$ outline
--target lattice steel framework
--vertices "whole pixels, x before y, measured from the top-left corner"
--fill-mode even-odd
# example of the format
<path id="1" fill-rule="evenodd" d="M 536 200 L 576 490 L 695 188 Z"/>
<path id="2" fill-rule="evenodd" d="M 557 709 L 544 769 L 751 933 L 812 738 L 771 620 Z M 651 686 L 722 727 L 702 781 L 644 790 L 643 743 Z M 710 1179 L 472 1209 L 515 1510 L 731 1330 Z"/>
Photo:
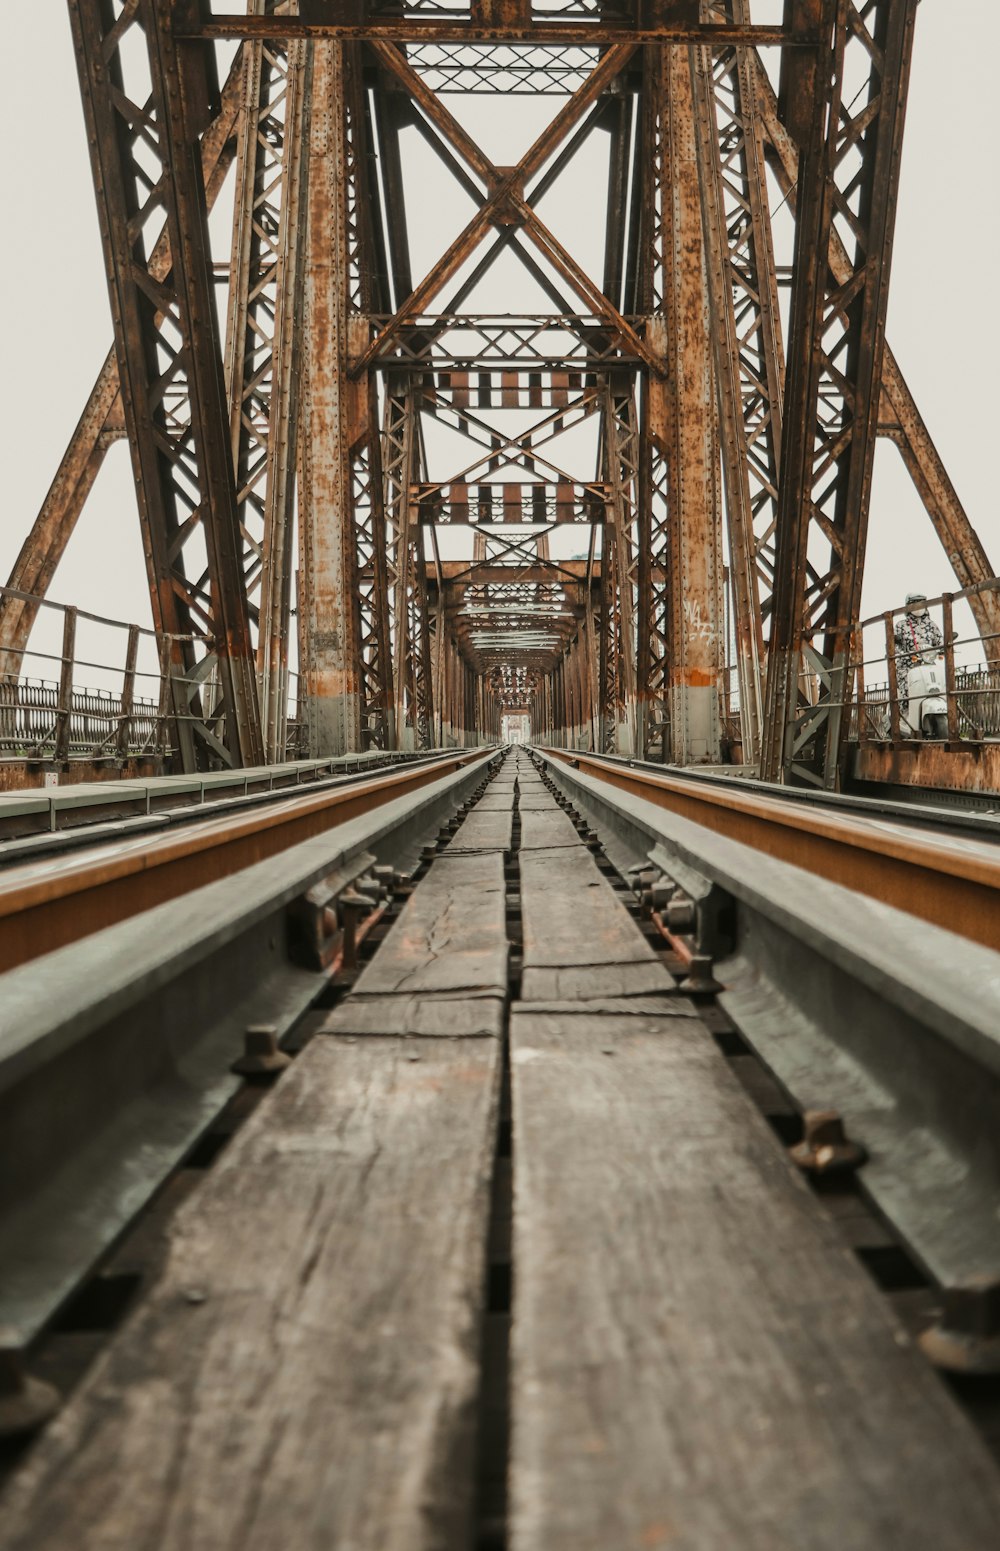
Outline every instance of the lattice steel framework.
<path id="1" fill-rule="evenodd" d="M 194 137 L 208 125 L 217 94 L 207 52 L 182 48 L 172 32 L 171 11 L 148 0 L 71 0 L 70 6 L 111 294 L 124 413 L 133 455 L 156 628 L 172 639 L 169 670 L 179 741 L 189 764 L 207 751 L 224 759 L 255 763 L 262 757 L 261 723 L 241 553 L 232 458 L 228 454 L 228 417 L 206 231 L 204 183 Z M 155 254 L 164 216 L 172 266 L 165 276 Z"/>
<path id="2" fill-rule="evenodd" d="M 0 672 L 15 674 L 33 618 L 111 440 L 128 430 L 152 591 L 184 766 L 282 757 L 288 696 L 294 527 L 298 518 L 299 714 L 314 752 L 469 741 L 498 729 L 501 710 L 530 698 L 535 734 L 681 762 L 719 756 L 722 535 L 726 527 L 744 753 L 772 777 L 835 785 L 840 767 L 851 627 L 858 616 L 875 435 L 896 441 L 963 585 L 992 572 L 883 336 L 915 0 L 802 0 L 780 24 L 755 22 L 753 0 L 357 0 L 307 0 L 291 16 L 273 0 L 248 0 L 247 15 L 215 14 L 208 0 L 70 0 L 117 337 L 11 582 L 23 595 L 0 602 Z M 404 132 L 416 130 L 474 203 L 472 218 L 423 277 L 413 276 L 406 219 Z M 539 212 L 542 201 L 583 150 L 606 147 L 608 179 L 601 278 L 590 275 Z M 515 166 L 496 166 L 446 105 L 453 92 L 551 97 L 553 119 Z M 226 348 L 218 336 L 207 212 L 236 161 Z M 475 304 L 503 257 L 516 259 L 544 302 L 511 316 Z M 782 340 L 776 203 L 795 216 L 789 329 Z M 546 535 L 574 522 L 588 534 L 587 561 L 553 562 Z M 472 563 L 441 561 L 438 530 L 474 531 Z M 223 93 L 214 82 L 214 41 L 242 44 Z M 434 448 L 445 431 L 468 449 L 446 469 Z M 772 88 L 757 50 L 781 46 L 779 90 Z M 992 596 L 975 601 L 980 628 L 1000 629 Z M 594 432 L 587 454 L 565 452 L 561 436 Z"/>

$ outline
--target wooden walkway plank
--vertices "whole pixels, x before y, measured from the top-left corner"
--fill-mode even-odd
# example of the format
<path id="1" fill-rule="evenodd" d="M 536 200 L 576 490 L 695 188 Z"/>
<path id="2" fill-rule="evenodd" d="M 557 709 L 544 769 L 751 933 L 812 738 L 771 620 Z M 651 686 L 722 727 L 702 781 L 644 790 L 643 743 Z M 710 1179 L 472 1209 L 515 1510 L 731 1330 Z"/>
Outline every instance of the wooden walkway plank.
<path id="1" fill-rule="evenodd" d="M 539 788 L 519 789 L 518 798 L 519 809 L 522 814 L 528 812 L 552 811 L 564 816 L 551 794 L 539 785 Z"/>
<path id="2" fill-rule="evenodd" d="M 452 855 L 445 849 L 413 893 L 373 959 L 364 968 L 355 985 L 354 995 L 414 994 L 465 991 L 506 996 L 508 945 L 505 927 L 505 889 L 502 855 L 496 851 Z"/>
<path id="3" fill-rule="evenodd" d="M 510 789 L 496 792 L 490 789 L 480 798 L 475 802 L 475 812 L 509 812 L 513 810 L 515 790 L 512 786 Z"/>
<path id="4" fill-rule="evenodd" d="M 365 995 L 352 992 L 331 1012 L 317 1032 L 361 1037 L 390 1036 L 405 1038 L 503 1038 L 506 1009 L 504 1000 L 498 996 L 461 991 L 447 995 Z"/>
<path id="5" fill-rule="evenodd" d="M 550 850 L 562 847 L 572 847 L 584 854 L 588 854 L 583 841 L 575 829 L 570 819 L 553 802 L 546 808 L 519 808 L 521 831 L 519 851 L 523 853 L 536 850 Z"/>
<path id="6" fill-rule="evenodd" d="M 559 1001 L 674 992 L 674 982 L 585 848 L 566 848 L 520 851 L 520 890 L 523 931 L 523 965 L 520 996 L 523 1001 Z"/>
<path id="7" fill-rule="evenodd" d="M 451 1551 L 469 1538 L 482 1289 L 501 1047 L 497 1040 L 411 1041 L 315 1039 L 176 1217 L 161 1280 L 41 1440 L 11 1487 L 0 1529 L 1 1551 L 426 1551 Z"/>
<path id="8" fill-rule="evenodd" d="M 857 1264 L 708 1037 L 675 1020 L 542 1014 L 516 1006 L 511 1034 L 515 1185 L 515 1283 L 512 1346 L 511 1551 L 931 1551 L 995 1551 L 1000 1539 L 1000 1491 L 994 1464 L 932 1369 L 897 1328 L 882 1296 Z"/>
<path id="9" fill-rule="evenodd" d="M 513 803 L 512 797 L 511 806 L 505 809 L 482 810 L 478 805 L 461 823 L 447 848 L 447 854 L 452 857 L 463 852 L 510 851 L 512 843 Z"/>

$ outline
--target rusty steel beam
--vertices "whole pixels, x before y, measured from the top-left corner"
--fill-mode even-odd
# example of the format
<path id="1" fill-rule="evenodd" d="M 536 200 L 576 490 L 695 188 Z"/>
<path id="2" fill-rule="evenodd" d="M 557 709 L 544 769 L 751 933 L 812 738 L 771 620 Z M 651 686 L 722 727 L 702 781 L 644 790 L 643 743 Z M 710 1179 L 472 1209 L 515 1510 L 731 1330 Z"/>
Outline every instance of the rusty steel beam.
<path id="1" fill-rule="evenodd" d="M 663 21 L 648 25 L 626 24 L 620 21 L 594 21 L 592 12 L 581 11 L 578 17 L 529 19 L 507 24 L 416 15 L 404 18 L 349 20 L 334 14 L 262 17 L 216 16 L 201 21 L 182 11 L 175 26 L 179 39 L 240 40 L 336 39 L 359 42 L 463 44 L 469 43 L 554 44 L 566 47 L 659 44 L 734 43 L 754 47 L 808 47 L 815 44 L 815 34 L 766 23 L 738 28 L 721 23 L 700 23 L 697 19 L 697 0 L 681 0 L 670 10 L 662 8 Z"/>
<path id="2" fill-rule="evenodd" d="M 116 350 L 112 345 L 36 518 L 14 564 L 7 585 L 34 598 L 0 597 L 0 678 L 17 675 L 40 604 L 33 599 L 44 599 L 111 445 L 127 436 Z M 201 138 L 201 158 L 207 211 L 211 211 L 232 165 L 242 98 L 243 49 L 235 60 L 222 93 L 219 110 Z M 148 267 L 156 281 L 167 282 L 171 269 L 169 234 L 166 226 L 159 233 Z"/>
<path id="3" fill-rule="evenodd" d="M 123 402 L 144 526 L 155 628 L 171 640 L 170 677 L 181 759 L 186 769 L 217 760 L 230 764 L 260 763 L 262 744 L 252 645 L 243 579 L 221 351 L 216 320 L 199 137 L 210 122 L 216 89 L 203 47 L 177 44 L 167 14 L 151 0 L 136 0 L 118 16 L 101 0 L 69 0 L 114 321 Z M 170 275 L 159 279 L 151 264 L 158 231 L 146 233 L 159 208 L 165 209 L 171 260 Z M 144 67 L 152 93 L 145 98 Z"/>
<path id="4" fill-rule="evenodd" d="M 777 529 L 774 605 L 768 664 L 766 732 L 760 769 L 769 777 L 833 787 L 838 784 L 850 687 L 850 631 L 859 613 L 873 459 L 878 423 L 885 322 L 903 124 L 917 0 L 875 0 L 860 13 L 849 0 L 814 0 L 826 23 L 828 42 L 814 71 L 786 63 L 788 112 L 801 137 L 795 256 Z M 835 229 L 854 253 L 848 276 L 831 277 L 827 260 Z M 863 87 L 844 102 L 845 59 L 852 83 L 862 71 Z"/>
<path id="5" fill-rule="evenodd" d="M 280 761 L 285 755 L 295 457 L 297 431 L 302 292 L 301 240 L 303 204 L 302 176 L 308 120 L 311 67 L 304 44 L 294 43 L 286 49 L 254 42 L 244 46 L 243 103 L 239 127 L 226 352 L 227 391 L 246 592 L 252 624 L 257 626 L 257 663 L 266 759 Z M 275 0 L 249 0 L 259 14 L 274 7 Z"/>
<path id="6" fill-rule="evenodd" d="M 660 351 L 667 371 L 646 380 L 642 405 L 639 552 L 638 728 L 640 748 L 646 756 L 684 763 L 719 760 L 719 682 L 722 658 L 721 524 L 717 473 L 718 443 L 709 305 L 690 60 L 686 51 L 647 50 L 644 83 L 646 189 L 644 195 L 645 301 L 655 309 L 647 324 L 647 339 Z"/>
<path id="7" fill-rule="evenodd" d="M 305 269 L 304 382 L 301 426 L 299 520 L 299 629 L 301 682 L 300 713 L 306 724 L 310 754 L 336 754 L 393 743 L 393 700 L 386 559 L 383 475 L 373 382 L 349 377 L 346 364 L 368 331 L 367 148 L 358 59 L 352 48 L 333 41 L 314 46 Z"/>
<path id="8" fill-rule="evenodd" d="M 955 489 L 891 347 L 886 342 L 883 357 L 879 434 L 895 442 L 961 587 L 973 587 L 996 576 L 995 569 Z M 759 60 L 754 70 L 762 126 L 772 153 L 770 162 L 784 198 L 795 210 L 799 171 L 799 149 L 780 119 L 777 97 Z M 984 637 L 1000 635 L 1000 600 L 990 592 L 969 599 L 977 626 Z M 850 261 L 840 236 L 834 231 L 831 238 L 830 267 L 834 280 L 843 284 L 850 275 Z"/>
<path id="9" fill-rule="evenodd" d="M 542 224 L 521 193 L 530 179 L 540 171 L 588 108 L 625 67 L 634 52 L 629 46 L 611 48 L 515 166 L 499 170 L 475 146 L 442 104 L 435 112 L 435 122 L 461 157 L 470 155 L 488 190 L 481 207 L 353 365 L 356 376 L 366 372 L 388 349 L 405 323 L 420 314 L 463 265 L 490 230 L 492 222 L 524 227 L 563 277 L 582 288 L 580 292 L 615 331 L 626 347 L 648 361 L 648 352 L 631 327 Z M 411 92 L 422 93 L 422 82 L 400 58 L 391 65 L 401 82 L 406 80 Z M 394 51 L 386 50 L 382 61 L 387 64 Z"/>
<path id="10" fill-rule="evenodd" d="M 693 55 L 697 141 L 719 407 L 743 754 L 749 763 L 759 759 L 762 733 L 765 653 L 764 624 L 770 612 L 781 443 L 784 356 L 764 158 L 764 136 L 757 101 L 756 56 L 741 47 L 717 52 L 700 47 Z M 727 15 L 745 20 L 748 0 L 721 0 Z"/>

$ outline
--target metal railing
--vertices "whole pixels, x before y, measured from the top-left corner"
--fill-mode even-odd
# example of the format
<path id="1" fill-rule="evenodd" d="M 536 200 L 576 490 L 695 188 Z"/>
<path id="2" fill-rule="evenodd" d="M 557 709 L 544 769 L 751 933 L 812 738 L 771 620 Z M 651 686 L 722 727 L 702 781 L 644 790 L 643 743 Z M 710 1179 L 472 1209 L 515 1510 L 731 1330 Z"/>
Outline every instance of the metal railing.
<path id="1" fill-rule="evenodd" d="M 59 764 L 81 759 L 122 761 L 138 757 L 168 761 L 177 750 L 177 713 L 173 702 L 178 676 L 167 677 L 167 668 L 176 639 L 147 627 L 126 623 L 1 586 L 0 601 L 48 611 L 42 645 L 4 646 L 0 650 L 0 758 L 37 760 Z M 305 727 L 296 717 L 297 673 L 287 674 L 290 704 L 285 758 L 305 757 Z M 211 682 L 196 685 L 202 696 L 212 698 Z M 81 634 L 90 636 L 88 649 L 81 649 Z M 53 616 L 61 623 L 61 632 L 52 630 Z"/>
<path id="2" fill-rule="evenodd" d="M 15 681 L 0 681 L 0 753 L 6 757 L 59 761 L 82 757 L 94 759 L 163 756 L 170 754 L 169 725 L 160 715 L 158 702 L 133 697 L 130 706 L 123 695 L 100 689 L 72 688 L 67 699 L 59 682 L 24 677 Z"/>
<path id="3" fill-rule="evenodd" d="M 940 645 L 922 649 L 919 655 L 938 664 L 942 680 L 943 719 L 933 731 L 949 742 L 980 742 L 1000 738 L 1000 633 L 985 631 L 960 635 L 954 626 L 955 606 L 986 594 L 1000 594 L 1000 579 L 993 579 L 977 586 L 927 599 L 928 611 L 940 631 Z M 923 729 L 912 729 L 905 716 L 908 708 L 907 661 L 897 660 L 896 621 L 907 612 L 904 605 L 857 622 L 849 632 L 853 647 L 844 708 L 849 743 L 908 744 L 925 737 Z M 738 666 L 729 660 L 724 667 L 720 687 L 720 719 L 723 738 L 730 748 L 742 743 Z M 819 684 L 803 680 L 800 687 L 806 695 L 816 695 Z"/>

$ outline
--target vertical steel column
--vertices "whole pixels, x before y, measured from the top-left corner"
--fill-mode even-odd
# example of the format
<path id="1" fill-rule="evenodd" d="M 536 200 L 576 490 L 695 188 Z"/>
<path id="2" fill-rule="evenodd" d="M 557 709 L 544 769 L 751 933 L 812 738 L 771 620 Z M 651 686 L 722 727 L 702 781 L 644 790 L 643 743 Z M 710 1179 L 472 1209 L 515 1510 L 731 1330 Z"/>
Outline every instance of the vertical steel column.
<path id="1" fill-rule="evenodd" d="M 644 709 L 636 701 L 646 698 L 637 683 L 637 641 L 638 565 L 641 552 L 636 531 L 637 488 L 639 472 L 639 442 L 634 377 L 620 372 L 607 380 L 602 430 L 604 477 L 609 489 L 602 560 L 605 606 L 605 715 L 607 720 L 604 751 L 631 755 L 637 748 L 636 728 Z"/>
<path id="2" fill-rule="evenodd" d="M 752 51 L 737 46 L 714 51 L 706 47 L 695 51 L 694 74 L 696 131 L 718 387 L 736 652 L 744 758 L 755 762 L 759 756 L 763 710 L 764 650 L 763 616 L 770 604 L 781 431 L 784 359 L 757 88 L 757 65 Z M 749 21 L 748 0 L 725 0 L 726 18 L 740 25 Z"/>
<path id="3" fill-rule="evenodd" d="M 351 345 L 362 349 L 368 335 L 364 319 L 351 315 L 348 169 L 344 44 L 320 39 L 314 43 L 312 103 L 309 138 L 303 370 L 304 376 L 299 514 L 300 578 L 299 586 L 301 714 L 306 726 L 310 756 L 334 755 L 361 749 L 362 691 L 360 623 L 355 605 L 356 565 L 353 512 L 352 452 L 366 437 L 368 416 L 367 383 L 352 381 L 347 374 Z"/>
<path id="4" fill-rule="evenodd" d="M 366 245 L 370 213 L 364 175 L 366 148 L 360 76 L 355 46 L 324 41 L 315 43 L 310 134 L 305 302 L 304 397 L 301 419 L 300 578 L 301 705 L 311 754 L 322 755 L 388 745 L 392 702 L 382 471 L 373 383 L 349 376 L 352 362 L 362 354 L 368 339 Z"/>
<path id="5" fill-rule="evenodd" d="M 723 659 L 721 525 L 718 474 L 719 453 L 708 290 L 695 133 L 690 51 L 675 49 L 654 51 L 649 83 L 659 121 L 662 223 L 665 230 L 663 314 L 649 318 L 647 339 L 668 366 L 666 377 L 646 374 L 644 430 L 649 444 L 650 475 L 644 492 L 653 510 L 647 530 L 654 596 L 663 586 L 668 602 L 664 667 L 669 696 L 670 756 L 676 763 L 717 762 L 720 756 L 719 684 Z M 666 465 L 665 522 L 662 466 Z"/>
<path id="6" fill-rule="evenodd" d="M 291 596 L 295 450 L 297 441 L 299 363 L 301 356 L 303 184 L 311 55 L 302 41 L 279 47 L 253 41 L 245 46 L 243 62 L 244 97 L 238 147 L 226 358 L 232 444 L 247 596 L 253 625 L 257 623 L 257 661 L 266 759 L 281 760 L 285 753 L 289 621 Z M 251 0 L 255 15 L 273 11 L 274 0 Z"/>

